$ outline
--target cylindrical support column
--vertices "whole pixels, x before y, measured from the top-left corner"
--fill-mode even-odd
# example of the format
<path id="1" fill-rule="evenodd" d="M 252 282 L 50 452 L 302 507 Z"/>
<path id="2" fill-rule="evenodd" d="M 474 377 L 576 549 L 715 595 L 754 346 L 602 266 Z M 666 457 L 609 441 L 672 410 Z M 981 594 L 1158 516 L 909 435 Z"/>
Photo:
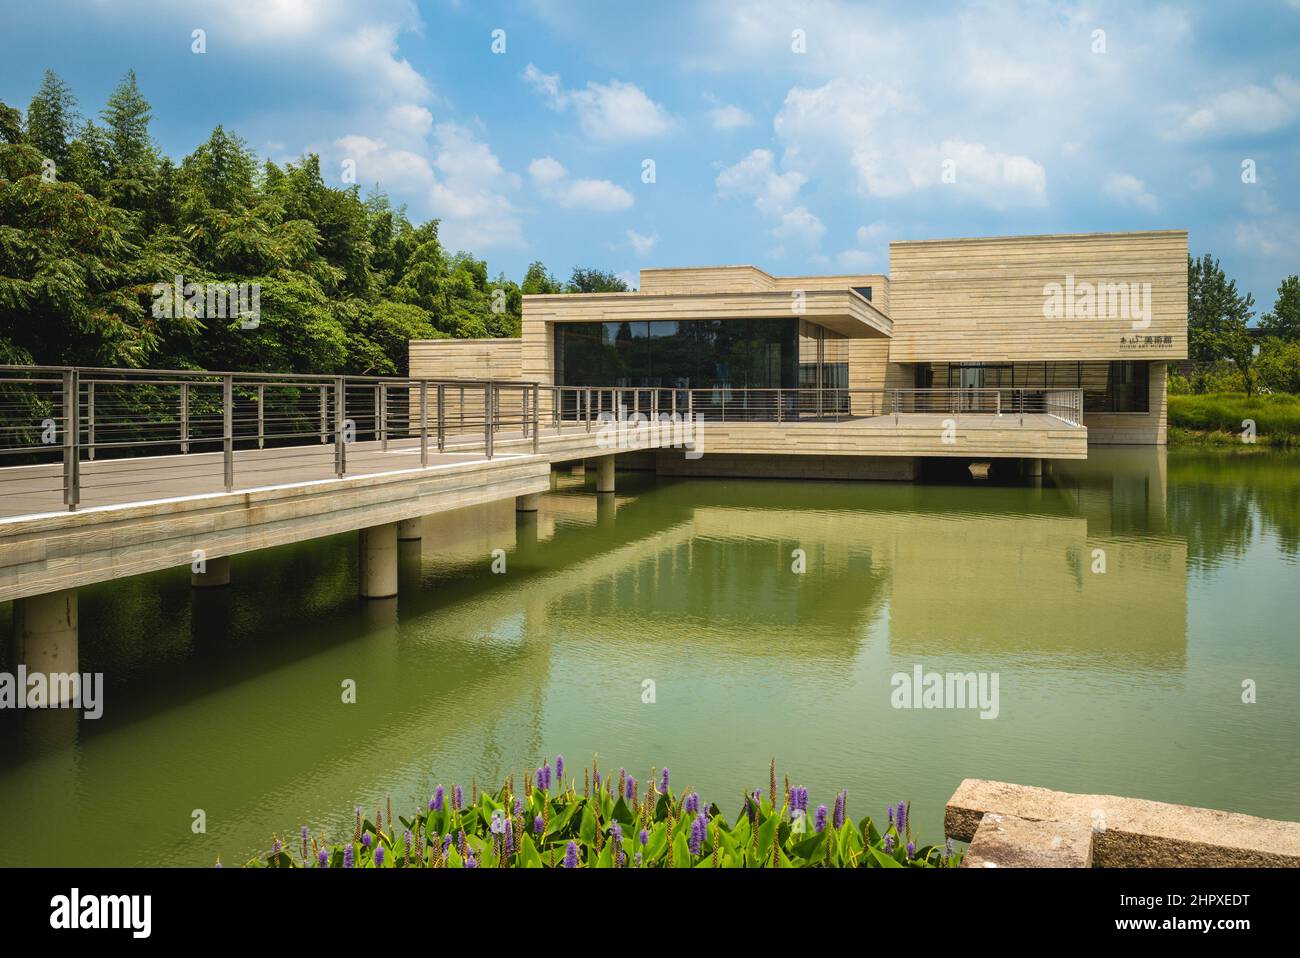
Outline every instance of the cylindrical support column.
<path id="1" fill-rule="evenodd" d="M 1027 460 L 1027 472 L 1030 478 L 1041 478 L 1043 474 L 1043 460 L 1040 458 L 1031 458 Z"/>
<path id="2" fill-rule="evenodd" d="M 585 478 L 586 466 L 584 459 L 571 464 L 571 476 L 578 478 Z"/>
<path id="3" fill-rule="evenodd" d="M 596 492 L 601 493 L 615 493 L 615 455 L 607 455 L 597 458 L 597 471 Z"/>
<path id="4" fill-rule="evenodd" d="M 204 560 L 204 572 L 191 571 L 191 583 L 193 588 L 211 588 L 228 586 L 231 580 L 230 575 L 230 558 L 226 556 L 214 558 L 208 558 Z"/>
<path id="5" fill-rule="evenodd" d="M 540 502 L 540 493 L 533 493 L 516 496 L 516 511 L 521 513 L 538 511 Z"/>
<path id="6" fill-rule="evenodd" d="M 13 617 L 15 664 L 26 666 L 29 672 L 73 674 L 78 672 L 78 598 L 76 588 L 15 600 Z M 68 689 L 68 683 L 49 683 L 50 695 L 55 696 Z M 60 696 L 60 700 L 51 704 L 65 704 L 66 697 Z"/>
<path id="7" fill-rule="evenodd" d="M 398 523 L 389 523 L 360 530 L 358 539 L 359 545 L 358 582 L 360 595 L 364 598 L 390 598 L 396 596 L 398 591 L 398 564 L 397 537 Z"/>
<path id="8" fill-rule="evenodd" d="M 417 541 L 422 539 L 422 518 L 413 518 L 412 519 L 402 520 L 397 524 L 397 539 L 400 541 Z"/>

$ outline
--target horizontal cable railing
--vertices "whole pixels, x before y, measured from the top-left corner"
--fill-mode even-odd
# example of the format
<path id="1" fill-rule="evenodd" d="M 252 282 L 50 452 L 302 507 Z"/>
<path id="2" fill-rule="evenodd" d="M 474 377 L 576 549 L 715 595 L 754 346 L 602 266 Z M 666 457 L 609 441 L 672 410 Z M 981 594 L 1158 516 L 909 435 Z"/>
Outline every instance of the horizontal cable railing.
<path id="1" fill-rule="evenodd" d="M 540 434 L 538 388 L 536 383 L 389 377 L 324 376 L 196 371 L 0 366 L 0 466 L 40 467 L 6 473 L 0 488 L 0 515 L 15 514 L 9 499 L 76 508 L 86 494 L 97 500 L 119 497 L 113 491 L 135 486 L 138 500 L 154 498 L 153 489 L 184 495 L 427 466 L 433 453 L 493 457 L 499 433 L 537 445 Z M 93 480 L 83 475 L 84 463 L 97 462 Z M 382 454 L 408 452 L 410 461 Z"/>
<path id="2" fill-rule="evenodd" d="M 1083 398 L 1079 389 L 865 389 L 798 387 L 789 389 L 553 386 L 511 381 L 26 366 L 0 366 L 0 516 L 31 514 L 87 503 L 138 501 L 383 472 L 469 458 L 493 458 L 499 447 L 537 452 L 543 435 L 593 431 L 605 420 L 670 418 L 719 424 L 843 422 L 892 418 L 897 425 L 913 414 L 978 415 L 1024 425 L 1026 416 L 1041 415 L 1081 426 Z"/>

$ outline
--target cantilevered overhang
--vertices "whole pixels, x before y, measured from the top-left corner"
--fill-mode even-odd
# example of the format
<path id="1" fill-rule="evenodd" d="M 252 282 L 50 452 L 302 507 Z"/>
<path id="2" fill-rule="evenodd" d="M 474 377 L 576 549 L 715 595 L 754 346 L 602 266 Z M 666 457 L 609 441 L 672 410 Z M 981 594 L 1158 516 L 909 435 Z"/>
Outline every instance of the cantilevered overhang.
<path id="1" fill-rule="evenodd" d="M 892 336 L 892 321 L 863 296 L 850 289 L 748 292 L 684 293 L 609 293 L 528 295 L 523 298 L 524 322 L 608 322 L 675 321 L 788 317 L 808 320 L 852 338 L 878 338 Z"/>

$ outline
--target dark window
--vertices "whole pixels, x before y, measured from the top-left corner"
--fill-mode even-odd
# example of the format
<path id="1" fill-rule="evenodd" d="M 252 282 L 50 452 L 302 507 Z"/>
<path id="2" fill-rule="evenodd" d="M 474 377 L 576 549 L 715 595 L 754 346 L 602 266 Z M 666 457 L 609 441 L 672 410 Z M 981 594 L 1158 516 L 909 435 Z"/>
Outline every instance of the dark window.
<path id="1" fill-rule="evenodd" d="M 858 293 L 868 300 L 872 300 L 872 287 L 868 286 L 862 287 L 852 287 L 853 291 Z"/>

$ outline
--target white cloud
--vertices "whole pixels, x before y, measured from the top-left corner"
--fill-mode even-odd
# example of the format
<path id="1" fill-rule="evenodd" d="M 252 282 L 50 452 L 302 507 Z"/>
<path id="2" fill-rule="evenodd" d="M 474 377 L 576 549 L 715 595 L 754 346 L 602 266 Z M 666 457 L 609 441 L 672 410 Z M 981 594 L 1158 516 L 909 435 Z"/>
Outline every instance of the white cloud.
<path id="1" fill-rule="evenodd" d="M 873 222 L 872 224 L 859 226 L 855 233 L 858 244 L 864 246 L 873 241 L 878 240 L 886 235 L 886 225 L 882 222 Z"/>
<path id="2" fill-rule="evenodd" d="M 571 179 L 563 165 L 550 156 L 534 159 L 529 166 L 529 173 L 543 195 L 564 207 L 599 212 L 613 212 L 629 208 L 633 205 L 633 197 L 628 191 L 608 180 L 584 178 Z"/>
<path id="3" fill-rule="evenodd" d="M 487 145 L 477 140 L 469 129 L 453 122 L 443 122 L 434 128 L 435 154 L 433 166 L 439 177 L 430 190 L 430 203 L 434 214 L 441 218 L 440 234 L 449 247 L 478 250 L 485 248 L 522 246 L 524 242 L 519 214 L 505 193 L 518 187 L 519 178 L 505 170 Z"/>
<path id="4" fill-rule="evenodd" d="M 782 240 L 793 239 L 815 247 L 825 233 L 825 226 L 818 217 L 810 212 L 803 206 L 798 206 L 782 215 L 779 223 L 770 231 L 773 236 Z"/>
<path id="5" fill-rule="evenodd" d="M 715 130 L 726 131 L 747 127 L 753 124 L 753 117 L 746 111 L 735 105 L 728 104 L 716 107 L 709 111 L 710 123 Z"/>
<path id="6" fill-rule="evenodd" d="M 1159 206 L 1158 201 L 1147 189 L 1143 181 L 1128 173 L 1112 173 L 1107 176 L 1102 184 L 1102 194 L 1122 204 L 1135 206 L 1148 211 L 1156 211 Z"/>
<path id="7" fill-rule="evenodd" d="M 540 184 L 551 184 L 562 180 L 566 175 L 566 169 L 558 162 L 551 157 L 547 156 L 535 159 L 529 164 L 528 170 L 533 179 Z"/>
<path id="8" fill-rule="evenodd" d="M 630 244 L 637 255 L 642 257 L 646 256 L 652 251 L 658 240 L 658 234 L 644 235 L 639 233 L 629 228 L 624 232 Z"/>
<path id="9" fill-rule="evenodd" d="M 1201 101 L 1197 106 L 1181 108 L 1179 123 L 1169 136 L 1176 139 L 1187 139 L 1268 133 L 1288 125 L 1300 117 L 1300 82 L 1288 75 L 1278 75 L 1273 79 L 1271 88 L 1251 84 L 1222 92 Z"/>
<path id="10" fill-rule="evenodd" d="M 735 164 L 722 170 L 715 182 L 720 194 L 724 196 L 733 195 L 751 198 L 758 209 L 766 215 L 780 215 L 797 197 L 807 177 L 795 171 L 777 172 L 773 153 L 766 149 L 756 149 Z"/>
<path id="11" fill-rule="evenodd" d="M 815 246 L 826 231 L 820 219 L 797 201 L 799 193 L 807 178 L 797 171 L 778 172 L 773 153 L 766 149 L 755 149 L 735 164 L 722 170 L 715 181 L 720 197 L 734 196 L 750 199 L 763 216 L 777 221 L 770 233 L 779 239 L 791 239 Z M 782 247 L 775 255 L 785 255 Z"/>
<path id="12" fill-rule="evenodd" d="M 1234 231 L 1234 243 L 1241 250 L 1249 255 L 1289 261 L 1293 259 L 1295 250 L 1300 247 L 1300 229 L 1294 223 L 1276 220 L 1258 221 L 1247 223 L 1236 223 Z"/>
<path id="13" fill-rule="evenodd" d="M 578 116 L 581 129 L 589 138 L 605 141 L 618 141 L 649 138 L 663 134 L 672 127 L 673 121 L 669 113 L 636 85 L 613 79 L 607 84 L 590 82 L 581 90 L 567 90 L 563 87 L 558 73 L 547 74 L 529 62 L 522 77 L 543 96 L 551 108 L 564 111 L 572 107 Z"/>

